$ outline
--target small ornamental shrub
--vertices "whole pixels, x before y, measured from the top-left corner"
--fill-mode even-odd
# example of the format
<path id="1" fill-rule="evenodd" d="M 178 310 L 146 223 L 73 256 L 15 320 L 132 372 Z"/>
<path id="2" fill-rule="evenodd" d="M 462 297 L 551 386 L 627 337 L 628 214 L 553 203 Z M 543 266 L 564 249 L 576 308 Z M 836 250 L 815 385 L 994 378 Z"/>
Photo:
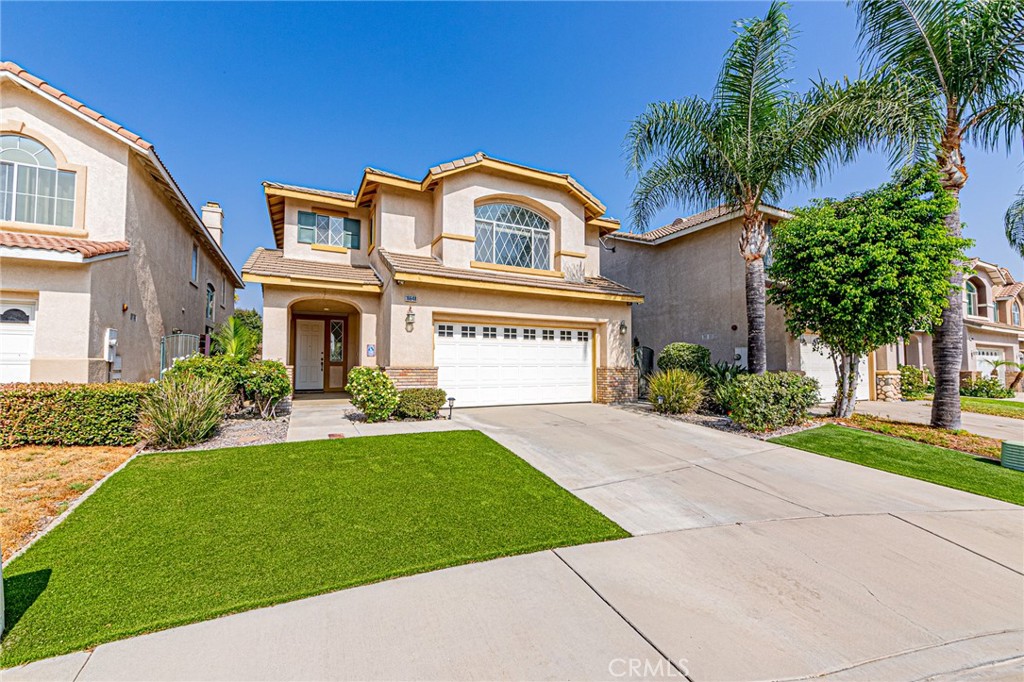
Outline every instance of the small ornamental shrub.
<path id="1" fill-rule="evenodd" d="M 275 408 L 279 401 L 291 394 L 291 386 L 286 367 L 280 362 L 271 360 L 252 361 L 245 366 L 244 383 L 245 394 L 251 397 L 262 418 L 271 420 L 275 415 Z"/>
<path id="2" fill-rule="evenodd" d="M 721 361 L 707 367 L 705 373 L 708 380 L 706 391 L 705 408 L 712 412 L 727 413 L 729 408 L 722 402 L 728 395 L 728 385 L 738 377 L 749 373 L 747 369 L 737 364 Z"/>
<path id="3" fill-rule="evenodd" d="M 899 368 L 901 376 L 901 393 L 904 399 L 916 399 L 923 398 L 929 391 L 928 375 L 925 371 L 916 367 L 908 365 L 901 365 Z"/>
<path id="4" fill-rule="evenodd" d="M 230 391 L 239 394 L 239 400 L 241 400 L 244 387 L 246 362 L 227 355 L 206 356 L 199 354 L 195 354 L 178 360 L 164 373 L 164 377 L 175 375 L 179 376 L 186 373 L 202 378 L 216 377 L 225 379 L 230 386 Z"/>
<path id="5" fill-rule="evenodd" d="M 231 386 L 225 378 L 213 376 L 203 377 L 188 373 L 166 375 L 143 400 L 141 412 L 140 434 L 155 448 L 180 448 L 204 441 L 210 437 L 223 418 L 231 399 Z"/>
<path id="6" fill-rule="evenodd" d="M 709 349 L 700 345 L 680 342 L 667 344 L 658 356 L 657 365 L 660 370 L 676 369 L 705 374 L 711 365 Z"/>
<path id="7" fill-rule="evenodd" d="M 398 404 L 395 414 L 398 418 L 423 420 L 434 419 L 447 400 L 447 395 L 444 390 L 437 388 L 411 388 L 400 391 Z"/>
<path id="8" fill-rule="evenodd" d="M 649 379 L 648 390 L 649 399 L 655 411 L 668 414 L 677 414 L 694 412 L 701 405 L 704 400 L 707 381 L 705 377 L 695 372 L 676 369 L 669 369 L 654 373 Z"/>
<path id="9" fill-rule="evenodd" d="M 1009 388 L 1005 387 L 998 377 L 990 376 L 991 377 L 968 378 L 962 380 L 960 386 L 960 395 L 970 397 L 993 398 L 1012 398 L 1015 394 Z"/>
<path id="10" fill-rule="evenodd" d="M 355 367 L 349 371 L 346 389 L 352 396 L 352 403 L 364 413 L 368 422 L 377 422 L 386 420 L 394 413 L 399 403 L 399 394 L 392 381 L 381 369 L 374 367 Z"/>
<path id="11" fill-rule="evenodd" d="M 817 380 L 794 373 L 780 372 L 740 376 L 728 384 L 721 397 L 734 421 L 750 431 L 764 432 L 798 424 L 806 420 L 810 408 L 819 402 L 819 386 Z"/>
<path id="12" fill-rule="evenodd" d="M 137 443 L 137 429 L 142 398 L 153 388 L 150 384 L 113 382 L 104 384 L 38 383 L 9 384 L 0 386 L 0 448 L 24 445 L 89 446 L 97 445 L 128 446 Z"/>

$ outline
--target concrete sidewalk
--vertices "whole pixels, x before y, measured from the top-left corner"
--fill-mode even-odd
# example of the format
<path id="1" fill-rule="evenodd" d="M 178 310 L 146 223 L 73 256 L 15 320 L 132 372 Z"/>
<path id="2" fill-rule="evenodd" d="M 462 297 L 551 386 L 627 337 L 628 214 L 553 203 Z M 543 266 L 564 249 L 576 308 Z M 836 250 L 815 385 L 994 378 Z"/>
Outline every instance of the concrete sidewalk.
<path id="1" fill-rule="evenodd" d="M 286 440 L 290 442 L 326 439 L 335 434 L 339 434 L 343 437 L 386 435 L 456 430 L 469 428 L 455 420 L 439 419 L 427 421 L 395 421 L 372 424 L 348 419 L 347 413 L 354 410 L 349 399 L 341 394 L 312 394 L 295 397 L 292 403 Z"/>
<path id="2" fill-rule="evenodd" d="M 965 411 L 961 413 L 962 428 L 972 433 L 996 439 L 1017 441 L 1024 440 L 1024 420 L 975 413 Z M 877 416 L 892 420 L 929 425 L 931 417 L 931 401 L 911 401 L 891 403 L 876 401 L 864 401 L 857 403 L 855 412 Z"/>
<path id="3" fill-rule="evenodd" d="M 435 680 L 648 679 L 730 680 L 819 678 L 831 680 L 1018 680 L 1024 676 L 1024 508 L 696 425 L 594 405 L 465 409 L 453 424 L 478 427 L 634 533 L 637 537 L 501 559 L 383 582 L 102 645 L 96 649 L 4 671 L 3 680 L 260 680 L 305 679 Z"/>

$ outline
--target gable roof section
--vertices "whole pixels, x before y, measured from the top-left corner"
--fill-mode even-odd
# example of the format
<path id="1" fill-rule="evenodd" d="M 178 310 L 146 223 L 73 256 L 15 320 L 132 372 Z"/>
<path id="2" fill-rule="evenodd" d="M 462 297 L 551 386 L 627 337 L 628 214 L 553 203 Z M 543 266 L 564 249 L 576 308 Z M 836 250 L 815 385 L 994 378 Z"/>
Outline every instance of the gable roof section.
<path id="1" fill-rule="evenodd" d="M 468 288 L 474 283 L 493 289 L 501 289 L 505 291 L 572 298 L 591 298 L 641 303 L 644 297 L 636 291 L 603 277 L 587 277 L 581 282 L 574 282 L 562 279 L 536 277 L 528 275 L 464 269 L 446 266 L 432 256 L 427 256 L 393 252 L 378 248 L 378 252 L 383 262 L 395 279 Z"/>
<path id="2" fill-rule="evenodd" d="M 611 238 L 647 244 L 659 244 L 684 235 L 731 220 L 742 217 L 743 210 L 724 204 L 689 216 L 677 218 L 670 224 L 642 233 L 636 233 L 620 230 L 610 235 Z M 778 207 L 762 204 L 759 209 L 766 215 L 781 219 L 790 219 L 794 214 Z"/>
<path id="3" fill-rule="evenodd" d="M 450 161 L 431 167 L 421 181 L 391 172 L 371 167 L 365 167 L 357 194 L 352 194 L 265 181 L 263 185 L 277 248 L 283 248 L 283 205 L 286 198 L 296 198 L 325 202 L 344 208 L 369 207 L 382 185 L 416 192 L 432 191 L 444 177 L 467 170 L 483 168 L 561 188 L 579 200 L 584 206 L 588 226 L 597 227 L 603 235 L 620 229 L 619 220 L 605 215 L 606 208 L 600 201 L 569 174 L 542 170 L 488 156 L 481 151 L 473 155 Z"/>
<path id="4" fill-rule="evenodd" d="M 272 250 L 259 247 L 250 256 L 242 269 L 244 279 L 251 282 L 316 287 L 326 285 L 368 291 L 380 291 L 381 281 L 375 271 L 370 267 L 291 259 L 285 258 L 281 250 Z"/>
<path id="5" fill-rule="evenodd" d="M 127 253 L 130 249 L 130 244 L 126 241 L 98 241 L 75 238 L 57 237 L 20 233 L 0 232 L 0 247 L 4 247 L 30 251 L 44 251 L 62 254 L 73 254 L 77 256 L 74 260 L 83 262 L 102 256 L 123 253 Z"/>
<path id="6" fill-rule="evenodd" d="M 190 224 L 194 233 L 198 234 L 206 249 L 212 253 L 221 264 L 224 271 L 229 274 L 235 287 L 244 287 L 244 283 L 221 248 L 213 238 L 171 174 L 156 152 L 153 144 L 68 95 L 59 89 L 25 70 L 14 62 L 0 62 L 0 79 L 7 79 L 43 97 L 125 143 L 142 158 L 151 176 L 157 183 L 185 221 Z"/>

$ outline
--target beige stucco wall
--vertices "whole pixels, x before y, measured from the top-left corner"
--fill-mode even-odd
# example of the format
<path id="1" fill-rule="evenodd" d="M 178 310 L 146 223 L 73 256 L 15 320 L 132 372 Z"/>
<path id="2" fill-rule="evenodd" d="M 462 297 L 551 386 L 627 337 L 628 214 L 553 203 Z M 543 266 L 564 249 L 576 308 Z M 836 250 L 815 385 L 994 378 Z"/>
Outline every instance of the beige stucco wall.
<path id="1" fill-rule="evenodd" d="M 60 264 L 39 260 L 4 259 L 0 266 L 0 295 L 7 298 L 12 291 L 32 292 L 39 305 L 31 373 L 32 381 L 103 381 L 110 378 L 110 366 L 103 359 L 106 328 L 118 329 L 118 352 L 122 361 L 121 380 L 144 381 L 159 376 L 160 338 L 174 329 L 197 335 L 229 318 L 234 308 L 234 285 L 213 252 L 193 233 L 195 225 L 176 210 L 152 178 L 139 153 L 123 142 L 25 89 L 3 82 L 0 96 L 3 128 L 38 138 L 54 152 L 59 164 L 76 170 L 79 189 L 84 191 L 80 222 L 72 230 L 0 222 L 0 230 L 16 230 L 87 238 L 100 241 L 127 240 L 132 247 L 128 254 L 81 264 Z M 206 284 L 212 284 L 216 292 L 213 320 L 205 319 Z M 200 243 L 198 277 L 190 283 L 192 243 Z"/>
<path id="2" fill-rule="evenodd" d="M 608 240 L 616 251 L 603 253 L 602 274 L 645 295 L 646 301 L 633 310 L 634 333 L 642 345 L 651 347 L 657 355 L 667 343 L 681 341 L 703 345 L 710 349 L 713 361 L 734 361 L 737 348 L 745 348 L 747 344 L 746 327 L 745 265 L 737 247 L 741 226 L 741 220 L 734 220 L 656 245 L 638 244 L 619 239 Z M 767 365 L 769 370 L 799 369 L 799 343 L 786 332 L 784 315 L 780 309 L 769 305 L 766 314 Z"/>
<path id="3" fill-rule="evenodd" d="M 378 195 L 376 204 L 379 208 L 379 217 L 377 224 L 383 226 L 379 238 L 379 245 L 386 250 L 423 255 L 429 255 L 431 251 L 431 243 L 435 235 L 433 194 L 416 192 L 386 187 L 382 187 Z"/>
<path id="4" fill-rule="evenodd" d="M 366 265 L 368 261 L 367 252 L 369 245 L 369 221 L 370 211 L 366 209 L 347 209 L 335 207 L 322 203 L 291 198 L 287 198 L 285 202 L 284 219 L 284 255 L 288 258 L 346 265 Z M 360 221 L 360 250 L 350 249 L 346 253 L 313 249 L 313 245 L 298 242 L 298 215 L 299 211 L 305 211 L 340 217 L 346 217 Z"/>

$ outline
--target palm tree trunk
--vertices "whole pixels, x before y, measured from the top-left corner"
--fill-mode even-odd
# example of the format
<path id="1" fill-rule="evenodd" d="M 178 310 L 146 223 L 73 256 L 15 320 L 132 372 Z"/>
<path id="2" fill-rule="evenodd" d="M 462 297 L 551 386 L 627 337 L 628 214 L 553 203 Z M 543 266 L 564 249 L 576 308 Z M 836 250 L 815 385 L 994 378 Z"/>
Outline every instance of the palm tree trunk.
<path id="1" fill-rule="evenodd" d="M 933 362 L 935 377 L 935 389 L 931 414 L 931 423 L 933 427 L 957 430 L 961 428 L 960 387 L 960 373 L 962 365 L 964 336 L 962 291 L 963 287 L 963 272 L 955 271 L 950 279 L 951 288 L 948 298 L 948 306 L 943 310 L 940 324 L 933 331 Z M 960 236 L 962 230 L 958 195 L 966 182 L 967 176 L 959 146 L 959 138 L 951 139 L 948 135 L 944 145 L 944 152 L 940 154 L 938 162 L 943 184 L 957 202 L 956 207 L 944 220 L 949 235 Z"/>
<path id="2" fill-rule="evenodd" d="M 747 366 L 750 373 L 759 374 L 766 372 L 766 345 L 765 330 L 766 308 L 764 255 L 767 249 L 767 234 L 764 228 L 763 216 L 755 210 L 745 207 L 747 211 L 743 221 L 743 228 L 739 242 L 739 249 L 745 261 L 745 283 L 747 326 L 747 345 L 748 349 Z"/>

